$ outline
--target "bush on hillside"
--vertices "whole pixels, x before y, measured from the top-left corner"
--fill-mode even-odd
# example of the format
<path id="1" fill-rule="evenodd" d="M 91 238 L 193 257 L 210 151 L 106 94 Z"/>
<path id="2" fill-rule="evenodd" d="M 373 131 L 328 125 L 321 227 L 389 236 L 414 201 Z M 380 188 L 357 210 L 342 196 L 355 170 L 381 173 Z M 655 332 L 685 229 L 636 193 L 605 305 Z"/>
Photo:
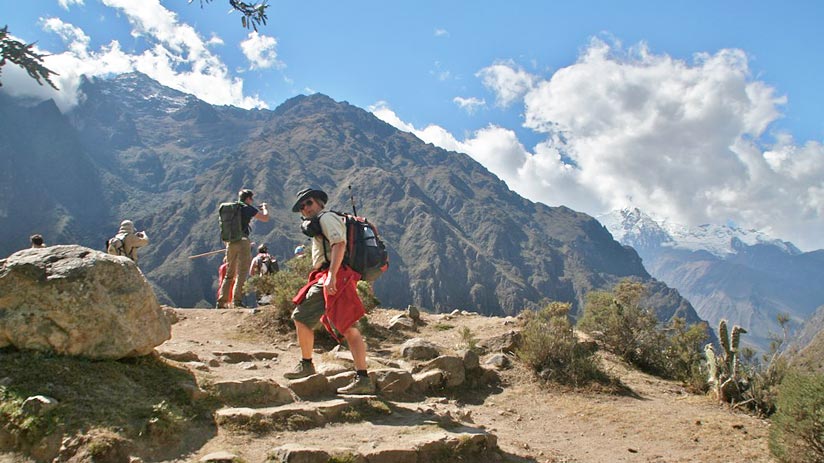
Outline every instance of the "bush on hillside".
<path id="1" fill-rule="evenodd" d="M 311 269 L 311 259 L 307 257 L 296 257 L 286 262 L 283 269 L 276 273 L 250 277 L 244 286 L 244 293 L 255 292 L 259 298 L 264 295 L 268 295 L 270 299 L 269 305 L 275 309 L 277 318 L 285 322 L 289 320 L 294 306 L 292 299 L 298 291 L 307 283 L 307 279 Z"/>
<path id="2" fill-rule="evenodd" d="M 748 386 L 743 392 L 740 405 L 761 416 L 770 416 L 776 411 L 780 387 L 786 376 L 789 368 L 787 359 L 781 352 L 781 347 L 785 344 L 787 337 L 787 323 L 789 319 L 786 315 L 780 314 L 777 320 L 783 330 L 783 338 L 773 334 L 769 352 L 761 356 L 760 360 L 755 356 L 755 352 L 750 349 L 742 349 L 742 374 Z"/>
<path id="3" fill-rule="evenodd" d="M 585 303 L 584 314 L 578 323 L 579 329 L 587 332 L 607 350 L 617 355 L 629 363 L 647 372 L 667 377 L 668 361 L 666 357 L 667 339 L 663 332 L 658 329 L 658 319 L 652 311 L 641 307 L 641 301 L 647 292 L 644 284 L 626 279 L 616 285 L 612 292 L 596 291 L 588 294 Z"/>
<path id="4" fill-rule="evenodd" d="M 653 310 L 642 307 L 641 302 L 647 295 L 646 287 L 641 283 L 626 279 L 617 284 L 611 292 L 599 291 L 588 293 L 582 318 L 578 322 L 579 329 L 588 333 L 607 350 L 617 355 L 627 362 L 648 373 L 667 378 L 681 380 L 694 392 L 705 392 L 708 386 L 703 361 L 703 346 L 707 338 L 707 326 L 702 324 L 687 325 L 685 319 L 675 318 L 668 326 L 662 327 Z"/>
<path id="5" fill-rule="evenodd" d="M 254 292 L 259 298 L 264 295 L 269 296 L 269 305 L 274 308 L 278 319 L 285 322 L 289 321 L 294 305 L 291 301 L 295 295 L 307 282 L 308 275 L 311 271 L 311 259 L 307 257 L 297 257 L 286 262 L 285 267 L 277 273 L 250 277 L 244 286 L 244 290 L 246 294 Z M 370 283 L 360 280 L 357 284 L 357 292 L 368 314 L 381 303 L 375 296 Z"/>
<path id="6" fill-rule="evenodd" d="M 578 342 L 568 317 L 570 303 L 550 302 L 537 312 L 527 310 L 522 313 L 526 321 L 522 334 L 522 345 L 516 352 L 519 358 L 543 379 L 569 385 L 578 386 L 594 381 L 603 381 L 607 377 L 598 368 L 597 359 L 591 346 Z"/>
<path id="7" fill-rule="evenodd" d="M 772 453 L 780 462 L 824 462 L 824 375 L 818 374 L 807 375 L 798 373 L 792 373 L 786 376 L 779 389 L 776 413 L 772 417 L 769 446 Z"/>
<path id="8" fill-rule="evenodd" d="M 667 376 L 681 381 L 694 393 L 705 393 L 708 389 L 707 375 L 703 363 L 704 359 L 703 349 L 708 337 L 706 324 L 687 325 L 685 319 L 676 317 L 668 328 L 669 335 L 665 355 L 667 362 L 666 366 Z"/>

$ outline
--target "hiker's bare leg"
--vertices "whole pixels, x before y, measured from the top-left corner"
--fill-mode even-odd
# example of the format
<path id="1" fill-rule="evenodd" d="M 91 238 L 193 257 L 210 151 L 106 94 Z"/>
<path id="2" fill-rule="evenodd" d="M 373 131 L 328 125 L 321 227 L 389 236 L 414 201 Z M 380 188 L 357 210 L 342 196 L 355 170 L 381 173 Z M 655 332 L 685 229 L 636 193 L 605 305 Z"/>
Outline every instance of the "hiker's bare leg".
<path id="1" fill-rule="evenodd" d="M 314 340 L 314 331 L 309 327 L 303 323 L 295 320 L 298 341 L 303 359 L 312 359 Z"/>
<path id="2" fill-rule="evenodd" d="M 366 346 L 360 331 L 354 327 L 350 327 L 343 335 L 347 342 L 352 355 L 356 370 L 367 370 L 366 355 Z"/>

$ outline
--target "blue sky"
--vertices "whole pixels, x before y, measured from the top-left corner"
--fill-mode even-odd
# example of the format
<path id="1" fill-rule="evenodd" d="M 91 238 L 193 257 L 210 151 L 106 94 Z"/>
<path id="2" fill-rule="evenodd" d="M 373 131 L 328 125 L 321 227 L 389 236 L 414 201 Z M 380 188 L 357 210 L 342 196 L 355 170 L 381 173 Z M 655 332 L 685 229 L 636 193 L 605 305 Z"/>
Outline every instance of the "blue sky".
<path id="1" fill-rule="evenodd" d="M 824 2 L 627 2 L 603 1 L 577 2 L 272 2 L 268 22 L 255 35 L 241 27 L 238 13 L 230 13 L 227 0 L 216 0 L 200 9 L 199 2 L 142 0 L 0 0 L 5 23 L 13 35 L 53 55 L 46 62 L 60 72 L 60 95 L 31 84 L 21 73 L 4 66 L 3 92 L 54 97 L 65 111 L 77 102 L 76 83 L 80 74 L 104 76 L 137 69 L 170 86 L 194 94 L 211 103 L 274 108 L 293 95 L 320 92 L 369 110 L 395 126 L 445 148 L 468 153 L 525 197 L 552 205 L 562 204 L 595 215 L 618 207 L 637 206 L 654 216 L 690 225 L 733 222 L 745 228 L 757 228 L 807 249 L 824 247 L 821 231 L 824 220 L 824 95 L 818 82 L 822 73 Z"/>

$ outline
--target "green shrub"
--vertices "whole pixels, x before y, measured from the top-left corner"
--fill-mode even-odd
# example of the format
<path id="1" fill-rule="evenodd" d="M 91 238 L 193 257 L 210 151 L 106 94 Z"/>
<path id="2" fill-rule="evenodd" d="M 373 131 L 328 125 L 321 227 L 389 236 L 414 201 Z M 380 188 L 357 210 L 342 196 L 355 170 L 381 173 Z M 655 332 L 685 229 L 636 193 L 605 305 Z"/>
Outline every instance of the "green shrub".
<path id="1" fill-rule="evenodd" d="M 277 318 L 284 322 L 288 321 L 294 306 L 292 299 L 295 295 L 307 282 L 308 275 L 311 270 L 311 259 L 307 257 L 296 257 L 286 262 L 285 266 L 277 273 L 251 277 L 245 282 L 244 289 L 245 293 L 255 292 L 259 298 L 264 295 L 268 295 L 270 299 L 269 305 L 273 307 L 277 314 Z"/>
<path id="2" fill-rule="evenodd" d="M 380 302 L 374 294 L 374 292 L 371 283 L 364 281 L 358 281 L 357 285 L 357 289 L 358 295 L 363 303 L 366 313 L 370 313 L 373 309 L 380 305 Z"/>
<path id="3" fill-rule="evenodd" d="M 824 462 L 824 375 L 819 374 L 809 375 L 791 373 L 786 376 L 779 389 L 776 413 L 772 417 L 769 446 L 772 453 L 780 462 Z"/>
<path id="4" fill-rule="evenodd" d="M 665 356 L 667 360 L 666 370 L 667 376 L 682 381 L 690 391 L 704 394 L 708 389 L 706 370 L 703 366 L 703 347 L 708 337 L 706 323 L 687 325 L 685 320 L 681 318 L 675 318 L 668 328 L 669 333 Z"/>
<path id="5" fill-rule="evenodd" d="M 608 350 L 630 363 L 647 372 L 663 376 L 668 376 L 667 338 L 658 327 L 658 319 L 652 311 L 641 307 L 641 301 L 647 292 L 644 284 L 626 279 L 622 281 L 610 292 L 599 291 L 588 293 L 583 315 L 578 324 L 579 329 L 587 332 Z"/>
<path id="6" fill-rule="evenodd" d="M 778 321 L 784 331 L 782 339 L 773 334 L 769 352 L 763 354 L 759 361 L 751 349 L 743 349 L 741 357 L 742 363 L 742 373 L 748 386 L 742 393 L 742 405 L 746 406 L 749 410 L 761 416 L 771 416 L 776 410 L 780 386 L 784 380 L 789 368 L 787 359 L 779 352 L 787 337 L 787 323 L 789 319 L 779 314 Z"/>
<path id="7" fill-rule="evenodd" d="M 463 348 L 473 351 L 478 352 L 478 340 L 472 331 L 469 327 L 464 326 L 459 329 L 459 334 L 461 338 Z"/>
<path id="8" fill-rule="evenodd" d="M 519 358 L 543 379 L 569 385 L 579 386 L 595 380 L 601 381 L 606 377 L 598 368 L 594 349 L 578 342 L 568 317 L 570 303 L 550 302 L 537 312 L 527 310 L 523 312 L 526 321 L 522 334 L 522 345 L 516 352 Z"/>

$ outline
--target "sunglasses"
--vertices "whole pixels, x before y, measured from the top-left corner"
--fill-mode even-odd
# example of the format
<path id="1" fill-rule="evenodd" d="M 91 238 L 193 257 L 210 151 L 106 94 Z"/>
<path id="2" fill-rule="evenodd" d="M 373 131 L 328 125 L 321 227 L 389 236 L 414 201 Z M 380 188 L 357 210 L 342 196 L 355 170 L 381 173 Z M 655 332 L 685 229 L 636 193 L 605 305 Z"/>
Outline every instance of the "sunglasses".
<path id="1" fill-rule="evenodd" d="M 308 199 L 300 204 L 299 208 L 302 210 L 309 206 L 313 205 L 313 203 L 314 203 L 312 199 Z"/>

